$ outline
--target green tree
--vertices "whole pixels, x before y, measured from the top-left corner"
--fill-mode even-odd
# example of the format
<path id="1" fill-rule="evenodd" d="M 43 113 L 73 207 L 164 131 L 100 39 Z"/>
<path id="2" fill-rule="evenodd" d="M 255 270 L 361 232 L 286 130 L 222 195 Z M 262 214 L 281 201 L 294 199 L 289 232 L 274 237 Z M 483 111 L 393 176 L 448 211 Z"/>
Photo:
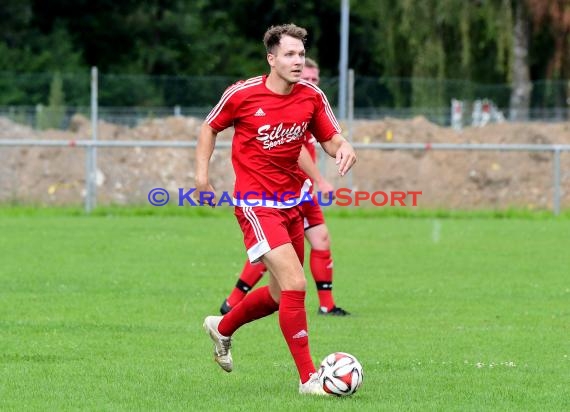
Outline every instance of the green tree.
<path id="1" fill-rule="evenodd" d="M 44 108 L 40 106 L 38 115 L 37 126 L 40 129 L 57 128 L 61 128 L 65 114 L 65 98 L 63 90 L 63 83 L 61 75 L 59 72 L 55 72 L 51 81 L 48 105 Z"/>
<path id="2" fill-rule="evenodd" d="M 3 0 L 0 4 L 0 72 L 38 73 L 38 77 L 12 80 L 5 73 L 0 75 L 0 104 L 29 104 L 46 100 L 53 71 L 60 71 L 65 81 L 63 85 L 68 104 L 88 105 L 88 74 L 90 66 L 98 66 L 101 75 L 154 75 L 227 76 L 231 78 L 244 78 L 267 70 L 261 39 L 266 27 L 291 21 L 309 29 L 307 49 L 309 55 L 319 60 L 323 76 L 328 93 L 334 96 L 334 78 L 338 75 L 340 0 L 146 0 Z M 450 97 L 472 99 L 491 90 L 478 91 L 477 84 L 503 84 L 520 78 L 516 71 L 521 59 L 515 64 L 515 49 L 520 48 L 520 38 L 515 37 L 516 11 L 519 4 L 527 6 L 529 29 L 526 64 L 531 82 L 544 77 L 553 81 L 541 93 L 534 87 L 531 97 L 545 104 L 565 104 L 566 90 L 562 93 L 555 82 L 570 77 L 570 0 L 367 0 L 351 1 L 349 63 L 359 76 L 374 78 L 383 91 L 382 103 L 395 107 L 447 105 Z M 161 85 L 160 81 L 138 78 L 130 92 L 128 83 L 116 93 L 107 92 L 108 104 L 159 104 L 179 100 L 171 98 L 173 91 Z M 82 73 L 71 87 L 70 73 Z M 373 94 L 365 93 L 365 99 L 372 100 Z M 463 80 L 451 84 L 450 79 Z"/>

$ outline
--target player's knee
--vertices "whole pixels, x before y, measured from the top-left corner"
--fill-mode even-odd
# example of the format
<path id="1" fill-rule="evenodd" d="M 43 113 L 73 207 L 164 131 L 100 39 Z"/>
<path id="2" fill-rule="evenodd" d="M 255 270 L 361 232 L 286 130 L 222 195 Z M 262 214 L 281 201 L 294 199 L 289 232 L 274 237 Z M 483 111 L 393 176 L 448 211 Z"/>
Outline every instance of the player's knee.
<path id="1" fill-rule="evenodd" d="M 326 250 L 330 249 L 330 242 L 331 244 L 330 237 L 328 231 L 325 231 L 321 238 L 321 248 L 322 250 Z"/>
<path id="2" fill-rule="evenodd" d="M 326 250 L 330 249 L 331 243 L 329 233 L 327 227 L 323 224 L 310 229 L 306 234 L 312 249 L 321 250 Z"/>
<path id="3" fill-rule="evenodd" d="M 288 289 L 293 290 L 303 291 L 306 290 L 307 283 L 304 274 L 302 275 L 304 276 L 297 276 L 291 279 L 288 286 L 289 286 Z"/>
<path id="4" fill-rule="evenodd" d="M 321 250 L 326 250 L 330 249 L 330 238 L 329 234 L 327 230 L 322 230 L 316 237 L 314 244 L 312 245 L 314 249 Z"/>

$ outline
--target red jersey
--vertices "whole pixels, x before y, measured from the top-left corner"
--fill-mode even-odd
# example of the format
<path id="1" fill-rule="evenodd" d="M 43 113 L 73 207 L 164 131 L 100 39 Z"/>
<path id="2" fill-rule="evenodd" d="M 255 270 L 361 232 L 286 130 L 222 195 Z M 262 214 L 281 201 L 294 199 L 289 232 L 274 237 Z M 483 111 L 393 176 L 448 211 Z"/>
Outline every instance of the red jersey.
<path id="1" fill-rule="evenodd" d="M 334 134 L 340 133 L 341 129 L 324 94 L 317 86 L 302 80 L 295 84 L 290 94 L 281 96 L 269 90 L 265 85 L 267 76 L 263 75 L 235 83 L 226 90 L 218 103 L 207 116 L 206 121 L 213 129 L 219 132 L 229 127 L 234 126 L 234 134 L 232 144 L 232 162 L 236 177 L 234 189 L 234 204 L 241 206 L 291 207 L 299 203 L 310 187 L 310 182 L 300 168 L 298 162 L 301 146 L 305 142 L 305 133 L 310 133 L 320 142 L 330 140 Z M 256 199 L 262 202 L 253 204 Z M 247 198 L 248 204 L 242 201 Z"/>
<path id="2" fill-rule="evenodd" d="M 316 146 L 318 142 L 317 141 L 314 136 L 312 136 L 310 132 L 306 132 L 303 144 L 307 150 L 310 156 L 312 161 L 316 164 L 317 160 L 317 155 Z M 305 174 L 306 178 L 310 179 L 310 178 L 307 173 L 303 172 Z M 311 183 L 312 185 L 312 180 Z"/>
<path id="3" fill-rule="evenodd" d="M 317 143 L 316 139 L 309 133 L 307 133 L 304 143 L 305 147 L 310 155 L 313 162 L 316 163 L 317 157 L 316 147 L 315 147 Z"/>

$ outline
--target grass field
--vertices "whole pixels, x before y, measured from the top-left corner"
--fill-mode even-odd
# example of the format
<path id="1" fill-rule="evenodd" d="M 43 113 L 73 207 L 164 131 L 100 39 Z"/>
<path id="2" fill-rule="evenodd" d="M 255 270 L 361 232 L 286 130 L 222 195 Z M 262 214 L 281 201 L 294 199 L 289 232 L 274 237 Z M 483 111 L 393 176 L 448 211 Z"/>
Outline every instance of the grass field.
<path id="1" fill-rule="evenodd" d="M 0 209 L 0 410 L 86 410 L 370 411 L 570 411 L 570 219 L 472 218 L 329 216 L 335 262 L 335 292 L 337 303 L 354 313 L 350 318 L 318 318 L 315 288 L 311 281 L 307 300 L 312 352 L 316 362 L 332 351 L 347 351 L 357 356 L 366 372 L 362 389 L 350 399 L 300 397 L 295 370 L 274 315 L 238 330 L 233 344 L 235 371 L 226 375 L 212 360 L 210 342 L 201 327 L 204 316 L 216 313 L 223 298 L 231 289 L 245 258 L 240 233 L 231 213 L 216 211 L 184 215 L 75 215 L 63 212 L 19 213 Z"/>

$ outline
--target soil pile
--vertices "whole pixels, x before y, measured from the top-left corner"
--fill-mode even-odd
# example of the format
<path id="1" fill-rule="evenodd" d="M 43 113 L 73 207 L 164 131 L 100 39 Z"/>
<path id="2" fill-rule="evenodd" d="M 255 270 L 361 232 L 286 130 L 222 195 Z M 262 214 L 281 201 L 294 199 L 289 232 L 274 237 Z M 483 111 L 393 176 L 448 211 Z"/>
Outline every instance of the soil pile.
<path id="1" fill-rule="evenodd" d="M 423 191 L 418 198 L 420 208 L 502 209 L 512 207 L 536 209 L 551 209 L 553 200 L 553 154 L 548 152 L 441 151 L 437 150 L 391 151 L 367 149 L 366 145 L 375 142 L 414 143 L 447 143 L 570 144 L 570 123 L 497 123 L 479 127 L 468 127 L 458 131 L 431 123 L 422 117 L 405 120 L 387 118 L 379 121 L 355 121 L 351 128 L 353 141 L 364 146 L 358 150 L 359 161 L 350 175 L 340 178 L 336 175 L 334 161 L 323 154 L 320 166 L 327 179 L 336 186 L 369 191 Z M 71 145 L 64 147 L 0 147 L 0 203 L 60 205 L 82 205 L 85 194 L 85 149 Z M 146 204 L 149 190 L 156 187 L 165 188 L 176 195 L 179 188 L 189 189 L 194 186 L 194 150 L 190 148 L 97 148 L 97 204 Z M 186 116 L 149 120 L 133 128 L 102 122 L 98 124 L 98 140 L 167 140 L 196 141 L 202 120 Z M 67 131 L 55 130 L 40 131 L 0 118 L 0 139 L 26 139 L 74 141 L 91 138 L 91 123 L 84 117 L 76 115 Z M 217 190 L 232 190 L 233 178 L 229 148 L 217 148 L 214 153 L 211 172 L 212 182 Z M 570 207 L 570 153 L 562 152 L 561 159 L 562 207 Z M 231 141 L 231 131 L 226 131 L 217 138 L 222 141 Z"/>

